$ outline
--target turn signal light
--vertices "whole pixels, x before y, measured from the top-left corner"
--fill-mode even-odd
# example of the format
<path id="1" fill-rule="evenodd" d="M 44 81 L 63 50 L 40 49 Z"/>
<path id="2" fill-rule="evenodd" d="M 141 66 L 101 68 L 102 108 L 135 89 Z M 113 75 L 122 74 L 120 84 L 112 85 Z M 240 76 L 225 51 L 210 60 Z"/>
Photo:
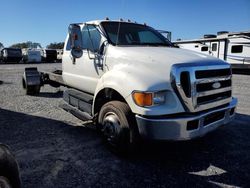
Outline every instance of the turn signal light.
<path id="1" fill-rule="evenodd" d="M 152 106 L 153 103 L 152 98 L 153 100 L 153 95 L 152 93 L 138 92 L 134 92 L 133 94 L 133 98 L 135 102 L 138 106 Z"/>

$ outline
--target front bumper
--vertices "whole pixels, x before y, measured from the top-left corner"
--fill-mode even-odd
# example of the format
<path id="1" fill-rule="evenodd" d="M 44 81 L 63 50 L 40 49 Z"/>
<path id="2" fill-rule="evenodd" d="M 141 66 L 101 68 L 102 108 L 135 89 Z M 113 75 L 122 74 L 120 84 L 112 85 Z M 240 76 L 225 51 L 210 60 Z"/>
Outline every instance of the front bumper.
<path id="1" fill-rule="evenodd" d="M 187 140 L 202 136 L 218 128 L 219 127 L 232 121 L 235 115 L 235 110 L 237 103 L 237 99 L 233 98 L 229 105 L 225 107 L 218 109 L 193 115 L 185 116 L 181 116 L 173 118 L 151 118 L 143 117 L 139 115 L 136 115 L 136 119 L 140 135 L 145 138 L 149 139 L 158 140 Z"/>

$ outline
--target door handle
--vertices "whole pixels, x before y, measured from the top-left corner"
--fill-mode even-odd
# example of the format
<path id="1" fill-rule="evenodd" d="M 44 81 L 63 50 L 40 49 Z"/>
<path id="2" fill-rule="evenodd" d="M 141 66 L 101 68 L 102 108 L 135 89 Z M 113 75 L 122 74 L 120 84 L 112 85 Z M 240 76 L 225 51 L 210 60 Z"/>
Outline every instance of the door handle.
<path id="1" fill-rule="evenodd" d="M 71 55 L 70 56 L 71 60 L 73 65 L 75 65 L 76 61 L 76 58 Z"/>

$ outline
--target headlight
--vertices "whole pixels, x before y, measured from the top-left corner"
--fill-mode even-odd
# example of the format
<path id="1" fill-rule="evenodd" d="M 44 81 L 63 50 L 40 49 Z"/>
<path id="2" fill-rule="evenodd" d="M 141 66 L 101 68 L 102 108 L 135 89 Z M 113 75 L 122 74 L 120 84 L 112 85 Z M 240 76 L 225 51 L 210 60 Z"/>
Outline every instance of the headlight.
<path id="1" fill-rule="evenodd" d="M 146 107 L 157 105 L 164 104 L 166 99 L 166 95 L 165 92 L 159 91 L 161 92 L 144 92 L 136 91 L 132 94 L 134 102 L 139 106 Z"/>
<path id="2" fill-rule="evenodd" d="M 166 97 L 166 93 L 164 92 L 156 92 L 154 93 L 153 94 L 153 104 L 158 105 L 166 103 L 165 102 Z"/>

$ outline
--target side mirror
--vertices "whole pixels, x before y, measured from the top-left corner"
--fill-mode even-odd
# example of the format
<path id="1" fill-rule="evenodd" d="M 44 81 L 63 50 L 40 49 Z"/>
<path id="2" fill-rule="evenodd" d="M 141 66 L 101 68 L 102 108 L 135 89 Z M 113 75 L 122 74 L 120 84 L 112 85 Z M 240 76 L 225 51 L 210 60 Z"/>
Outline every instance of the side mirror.
<path id="1" fill-rule="evenodd" d="M 70 24 L 68 29 L 69 35 L 70 44 L 71 48 L 71 55 L 75 58 L 80 58 L 83 54 L 83 50 L 82 52 L 83 47 L 82 40 L 82 35 L 80 26 L 76 24 Z"/>

